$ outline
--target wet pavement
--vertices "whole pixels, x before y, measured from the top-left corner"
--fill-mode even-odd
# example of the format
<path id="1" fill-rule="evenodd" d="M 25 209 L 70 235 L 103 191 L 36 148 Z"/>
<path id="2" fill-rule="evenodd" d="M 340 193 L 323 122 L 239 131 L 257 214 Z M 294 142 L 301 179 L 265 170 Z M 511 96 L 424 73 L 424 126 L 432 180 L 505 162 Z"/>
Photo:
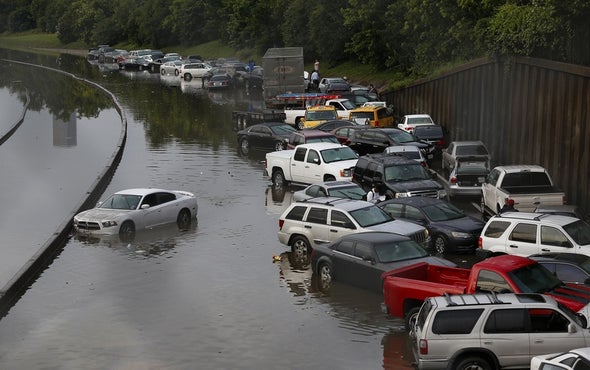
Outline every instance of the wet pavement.
<path id="1" fill-rule="evenodd" d="M 195 192 L 199 203 L 198 224 L 182 233 L 173 225 L 141 233 L 130 243 L 121 243 L 118 238 L 93 240 L 71 238 L 56 258 L 0 322 L 0 369 L 252 369 L 256 368 L 409 369 L 412 359 L 402 321 L 388 318 L 379 309 L 380 295 L 337 283 L 327 292 L 319 291 L 309 268 L 293 262 L 285 247 L 277 241 L 278 217 L 291 202 L 292 188 L 277 192 L 263 176 L 262 155 L 239 156 L 230 111 L 261 105 L 261 96 L 244 92 L 207 94 L 198 84 L 164 79 L 157 74 L 111 71 L 64 55 L 58 60 L 16 55 L 25 59 L 37 59 L 99 82 L 115 94 L 123 106 L 128 120 L 128 136 L 122 160 L 104 195 L 130 187 L 157 187 Z M 65 214 L 84 196 L 84 190 L 107 159 L 95 153 L 111 153 L 120 120 L 107 105 L 87 123 L 78 118 L 75 147 L 55 147 L 52 138 L 50 109 L 34 109 L 26 115 L 27 131 L 20 132 L 0 147 L 2 173 L 11 172 L 10 180 L 3 175 L 1 188 L 17 190 L 26 186 L 28 198 L 0 211 L 4 255 L 18 252 L 8 246 L 42 244 Z M 52 199 L 34 197 L 38 194 L 56 194 Z M 20 160 L 13 165 L 5 160 L 9 155 Z M 5 194 L 1 201 L 12 201 Z M 461 255 L 455 259 L 468 263 Z"/>

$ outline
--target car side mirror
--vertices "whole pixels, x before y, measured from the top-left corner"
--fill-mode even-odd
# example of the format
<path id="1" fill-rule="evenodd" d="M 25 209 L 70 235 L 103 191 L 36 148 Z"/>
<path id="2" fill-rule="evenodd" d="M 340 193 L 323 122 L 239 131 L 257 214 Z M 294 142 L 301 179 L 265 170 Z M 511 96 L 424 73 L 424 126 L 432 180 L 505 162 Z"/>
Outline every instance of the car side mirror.
<path id="1" fill-rule="evenodd" d="M 576 327 L 571 323 L 569 324 L 568 325 L 568 333 L 571 334 L 576 333 L 577 331 Z M 585 324 L 584 327 L 586 326 Z"/>
<path id="2" fill-rule="evenodd" d="M 148 204 L 142 204 L 140 208 L 141 209 L 146 209 L 150 208 L 150 205 Z"/>
<path id="3" fill-rule="evenodd" d="M 319 165 L 320 163 L 319 158 L 315 158 L 311 161 L 313 161 L 313 163 Z"/>
<path id="4" fill-rule="evenodd" d="M 581 313 L 576 313 L 576 316 L 580 319 L 581 323 L 581 326 L 586 329 L 588 324 L 586 316 Z M 570 323 L 568 326 L 568 332 L 570 332 L 570 326 L 572 326 L 574 325 Z M 573 327 L 574 331 L 575 333 L 575 327 Z"/>

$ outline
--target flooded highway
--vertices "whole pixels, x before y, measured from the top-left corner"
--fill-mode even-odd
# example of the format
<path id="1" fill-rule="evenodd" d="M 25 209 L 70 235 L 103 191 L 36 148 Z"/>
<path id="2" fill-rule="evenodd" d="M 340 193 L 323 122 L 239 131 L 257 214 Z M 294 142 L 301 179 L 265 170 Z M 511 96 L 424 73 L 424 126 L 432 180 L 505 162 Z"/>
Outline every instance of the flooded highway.
<path id="1" fill-rule="evenodd" d="M 279 215 L 290 203 L 293 189 L 275 190 L 263 175 L 262 154 L 239 156 L 230 112 L 262 105 L 260 93 L 243 91 L 209 94 L 195 80 L 189 83 L 146 72 L 120 72 L 89 64 L 84 58 L 62 55 L 59 59 L 12 52 L 7 57 L 51 65 L 101 84 L 117 97 L 127 117 L 127 139 L 122 159 L 102 198 L 118 190 L 137 187 L 153 187 L 194 192 L 199 202 L 198 224 L 183 232 L 174 225 L 139 233 L 131 243 L 122 243 L 118 238 L 84 239 L 72 236 L 59 255 L 0 321 L 0 369 L 301 369 L 318 368 L 341 369 L 411 369 L 412 356 L 402 321 L 388 318 L 380 311 L 381 295 L 337 283 L 327 292 L 321 292 L 308 266 L 295 263 L 277 237 Z M 2 188 L 18 189 L 24 182 L 33 188 L 26 193 L 36 192 L 33 186 L 56 187 L 54 199 L 31 199 L 19 209 L 1 208 L 2 229 L 14 231 L 2 235 L 4 245 L 44 240 L 61 221 L 41 216 L 54 212 L 65 215 L 85 194 L 72 189 L 86 189 L 107 161 L 119 133 L 120 119 L 109 105 L 97 104 L 97 112 L 92 117 L 93 127 L 77 131 L 75 149 L 62 154 L 81 157 L 76 167 L 62 167 L 59 156 L 47 158 L 42 170 L 29 172 L 30 165 L 16 163 L 19 179 L 2 178 Z M 30 108 L 22 126 L 1 148 L 2 166 L 8 166 L 7 155 L 13 155 L 21 161 L 37 161 L 36 143 L 49 140 L 53 132 L 36 130 L 35 137 L 26 128 L 49 123 L 58 102 L 75 106 L 76 98 L 59 99 L 57 95 L 50 104 Z M 33 229 L 19 227 L 28 213 L 37 223 Z M 40 81 L 54 72 L 33 70 Z M 1 101 L 13 99 L 4 88 L 0 90 Z M 90 160 L 79 152 L 106 154 Z M 463 256 L 451 256 L 459 262 L 466 262 Z M 85 123 L 78 118 L 78 128 Z M 461 208 L 470 209 L 468 201 Z"/>

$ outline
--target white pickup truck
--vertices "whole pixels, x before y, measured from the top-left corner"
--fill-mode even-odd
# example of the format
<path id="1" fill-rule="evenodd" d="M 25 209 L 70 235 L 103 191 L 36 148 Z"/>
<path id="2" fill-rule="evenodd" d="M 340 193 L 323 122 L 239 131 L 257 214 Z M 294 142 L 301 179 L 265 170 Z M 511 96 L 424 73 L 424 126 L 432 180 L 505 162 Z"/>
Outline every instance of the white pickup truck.
<path id="1" fill-rule="evenodd" d="M 314 184 L 326 181 L 341 180 L 346 180 L 350 181 L 352 177 L 352 172 L 358 159 L 358 155 L 351 149 L 347 146 L 334 143 L 312 143 L 310 144 L 302 144 L 293 149 L 267 153 L 266 160 L 265 175 L 270 177 L 275 186 L 287 185 L 288 183 L 307 184 Z"/>
<path id="2" fill-rule="evenodd" d="M 555 188 L 553 181 L 547 172 L 543 167 L 536 165 L 511 165 L 507 166 L 498 166 L 491 170 L 482 187 L 482 213 L 495 214 L 499 213 L 507 198 L 514 200 L 514 206 L 516 210 L 527 212 L 533 212 L 538 206 L 546 206 L 561 205 L 565 203 L 565 193 L 560 190 Z"/>
<path id="3" fill-rule="evenodd" d="M 285 116 L 285 120 L 284 122 L 295 127 L 299 129 L 303 129 L 303 123 L 306 111 L 306 109 L 302 109 L 299 107 L 286 107 L 284 110 Z M 354 104 L 348 99 L 338 98 L 336 99 L 331 99 L 325 100 L 324 104 L 321 104 L 327 106 L 331 105 L 335 107 L 340 118 L 341 119 L 348 119 L 349 114 L 350 110 L 355 108 Z"/>

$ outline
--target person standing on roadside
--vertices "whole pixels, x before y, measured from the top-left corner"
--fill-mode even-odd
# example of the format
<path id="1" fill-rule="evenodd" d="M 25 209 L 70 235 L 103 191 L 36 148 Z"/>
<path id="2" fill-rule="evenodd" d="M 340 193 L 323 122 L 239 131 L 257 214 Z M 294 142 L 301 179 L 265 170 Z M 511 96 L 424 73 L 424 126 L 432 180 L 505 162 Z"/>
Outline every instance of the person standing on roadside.
<path id="1" fill-rule="evenodd" d="M 315 70 L 312 72 L 311 79 L 313 86 L 313 87 L 316 92 L 319 90 L 319 80 L 320 80 L 318 71 L 316 70 Z"/>
<path id="2" fill-rule="evenodd" d="M 318 72 L 319 75 L 319 61 L 317 58 L 314 63 L 314 71 Z"/>

